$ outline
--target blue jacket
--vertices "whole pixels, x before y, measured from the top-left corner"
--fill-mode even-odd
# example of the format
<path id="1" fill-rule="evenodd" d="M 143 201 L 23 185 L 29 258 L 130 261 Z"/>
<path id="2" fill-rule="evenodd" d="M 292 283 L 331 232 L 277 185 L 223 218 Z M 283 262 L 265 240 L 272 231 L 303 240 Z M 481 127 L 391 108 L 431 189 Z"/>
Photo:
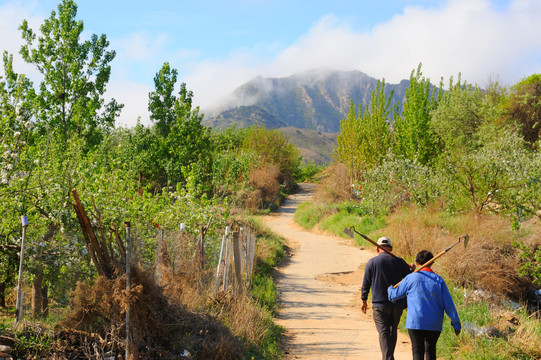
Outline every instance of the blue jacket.
<path id="1" fill-rule="evenodd" d="M 361 292 L 361 300 L 367 300 L 371 288 L 372 290 L 372 301 L 373 307 L 401 306 L 402 308 L 406 305 L 404 300 L 393 303 L 388 300 L 387 290 L 388 286 L 396 284 L 400 281 L 407 275 L 411 273 L 409 266 L 402 258 L 392 256 L 385 252 L 380 252 L 378 255 L 370 259 L 367 263 L 365 270 Z"/>
<path id="2" fill-rule="evenodd" d="M 438 275 L 430 271 L 421 271 L 407 275 L 395 290 L 391 285 L 388 289 L 388 297 L 390 301 L 401 299 L 407 296 L 407 311 L 406 328 L 410 329 L 423 330 L 442 331 L 443 315 L 445 311 L 451 320 L 451 323 L 454 329 L 461 329 L 460 321 L 456 309 L 444 280 Z"/>

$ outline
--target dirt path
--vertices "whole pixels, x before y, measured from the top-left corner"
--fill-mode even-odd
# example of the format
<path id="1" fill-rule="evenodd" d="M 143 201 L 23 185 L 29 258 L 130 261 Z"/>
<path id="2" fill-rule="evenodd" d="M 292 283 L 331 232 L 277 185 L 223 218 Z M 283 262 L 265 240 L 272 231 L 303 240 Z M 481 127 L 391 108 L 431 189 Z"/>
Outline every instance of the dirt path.
<path id="1" fill-rule="evenodd" d="M 277 323 L 286 328 L 286 359 L 381 359 L 377 332 L 373 322 L 371 305 L 365 315 L 360 310 L 360 294 L 364 265 L 368 259 L 377 254 L 373 249 L 362 250 L 341 238 L 304 231 L 293 222 L 293 215 L 297 206 L 301 203 L 310 199 L 314 190 L 314 185 L 303 184 L 303 191 L 288 198 L 277 214 L 265 217 L 264 220 L 272 230 L 288 239 L 288 245 L 293 249 L 291 258 L 278 270 L 278 287 L 280 294 L 281 308 L 277 316 Z M 400 333 L 395 356 L 396 360 L 411 359 L 411 349 L 408 336 Z"/>

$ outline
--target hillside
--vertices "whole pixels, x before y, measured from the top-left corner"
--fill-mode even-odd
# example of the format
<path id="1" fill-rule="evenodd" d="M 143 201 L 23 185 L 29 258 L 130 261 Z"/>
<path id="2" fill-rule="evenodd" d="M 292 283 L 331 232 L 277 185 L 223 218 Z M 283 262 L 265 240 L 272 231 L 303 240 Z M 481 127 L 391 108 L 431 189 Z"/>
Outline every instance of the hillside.
<path id="1" fill-rule="evenodd" d="M 311 161 L 318 164 L 328 164 L 332 162 L 332 153 L 336 147 L 338 133 L 326 133 L 308 129 L 300 129 L 291 127 L 277 129 L 288 137 L 289 141 L 297 146 L 304 160 Z"/>

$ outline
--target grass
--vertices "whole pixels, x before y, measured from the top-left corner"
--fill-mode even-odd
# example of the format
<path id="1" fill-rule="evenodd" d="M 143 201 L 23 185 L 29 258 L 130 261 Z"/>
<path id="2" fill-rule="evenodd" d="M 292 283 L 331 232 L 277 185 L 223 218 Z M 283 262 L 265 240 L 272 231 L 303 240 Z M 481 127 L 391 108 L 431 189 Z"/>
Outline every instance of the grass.
<path id="1" fill-rule="evenodd" d="M 342 237 L 347 238 L 348 236 L 344 234 L 344 228 L 353 226 L 356 231 L 366 235 L 379 236 L 382 232 L 377 230 L 384 228 L 386 224 L 385 219 L 381 216 L 367 215 L 363 209 L 358 206 L 353 202 L 346 202 L 336 205 L 318 205 L 312 202 L 306 202 L 299 205 L 293 219 L 303 228 L 308 230 L 312 229 L 317 225 L 319 229 Z M 370 245 L 367 241 L 356 235 L 356 243 L 361 246 L 366 246 Z"/>
<path id="2" fill-rule="evenodd" d="M 529 315 L 525 309 L 514 309 L 500 303 L 489 302 L 485 300 L 477 301 L 464 296 L 464 289 L 450 289 L 461 320 L 463 331 L 457 338 L 451 328 L 450 321 L 446 318 L 443 331 L 438 344 L 438 355 L 446 359 L 494 360 L 515 359 L 541 359 L 541 325 L 540 320 Z"/>
<path id="3" fill-rule="evenodd" d="M 326 215 L 331 213 L 331 208 L 327 206 L 318 206 L 311 202 L 306 202 L 299 205 L 294 215 L 294 221 L 298 224 L 304 229 L 308 230 L 313 229 L 313 227 L 323 219 Z"/>
<path id="4" fill-rule="evenodd" d="M 265 324 L 268 330 L 263 337 L 257 347 L 252 347 L 248 354 L 255 359 L 274 359 L 281 358 L 283 354 L 281 347 L 281 339 L 283 335 L 284 329 L 273 322 L 273 318 L 278 307 L 277 297 L 278 293 L 273 277 L 274 269 L 282 260 L 286 254 L 283 239 L 264 226 L 259 218 L 250 218 L 250 222 L 258 234 L 257 257 L 258 259 L 252 280 L 250 291 L 254 299 L 256 299 L 262 308 L 265 314 Z"/>
<path id="5" fill-rule="evenodd" d="M 188 272 L 189 263 L 183 268 L 185 276 L 166 268 L 162 269 L 162 280 L 168 292 L 160 295 L 159 299 L 168 299 L 167 309 L 164 302 L 142 301 L 161 314 L 171 314 L 184 320 L 177 325 L 166 319 L 159 321 L 176 326 L 186 325 L 186 329 L 175 330 L 178 338 L 172 335 L 168 340 L 170 345 L 174 342 L 184 349 L 188 349 L 194 358 L 235 358 L 258 359 L 277 359 L 282 357 L 281 340 L 284 329 L 273 322 L 277 306 L 277 289 L 272 277 L 275 266 L 285 257 L 285 250 L 282 239 L 269 231 L 257 219 L 249 219 L 257 236 L 254 275 L 249 289 L 236 295 L 228 291 L 215 294 L 213 282 L 208 282 L 202 287 L 198 276 L 193 279 Z M 57 349 L 54 338 L 50 337 L 43 329 L 55 328 L 55 323 L 63 319 L 64 314 L 56 310 L 51 312 L 51 316 L 44 320 L 24 320 L 25 327 L 20 331 L 13 327 L 14 312 L 3 309 L 0 319 L 0 334 L 8 334 L 17 340 L 18 348 L 14 349 L 20 358 L 27 358 L 32 355 L 42 359 L 53 347 Z M 85 299 L 98 293 L 95 288 L 85 288 L 89 291 L 79 291 Z M 226 326 L 227 330 L 219 341 L 214 339 Z M 202 343 L 209 344 L 208 348 L 188 345 L 187 344 Z M 202 326 L 212 330 L 210 334 L 203 334 Z M 142 281 L 141 290 L 147 288 L 148 283 Z M 91 313 L 94 303 L 85 305 Z M 100 294 L 107 299 L 106 294 L 105 289 Z M 112 300 L 104 300 L 104 303 L 111 304 Z M 152 331 L 156 327 L 150 326 L 148 331 Z M 117 293 L 107 287 L 113 295 Z M 151 291 L 154 297 L 158 292 Z M 166 276 L 166 270 L 171 272 Z M 139 296 L 146 296 L 144 292 Z M 177 309 L 180 315 L 176 314 Z"/>

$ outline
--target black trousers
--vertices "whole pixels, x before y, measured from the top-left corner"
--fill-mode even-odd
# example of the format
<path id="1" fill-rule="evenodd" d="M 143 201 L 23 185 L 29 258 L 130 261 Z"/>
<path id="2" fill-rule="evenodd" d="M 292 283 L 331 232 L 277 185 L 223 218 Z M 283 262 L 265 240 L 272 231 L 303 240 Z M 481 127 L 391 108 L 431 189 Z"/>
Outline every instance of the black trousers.
<path id="1" fill-rule="evenodd" d="M 373 316 L 377 330 L 379 334 L 379 342 L 383 360 L 394 360 L 394 355 L 397 339 L 397 330 L 403 310 L 402 307 L 389 306 L 387 307 L 373 307 Z"/>
<path id="2" fill-rule="evenodd" d="M 408 330 L 412 345 L 413 360 L 425 360 L 425 353 L 426 355 L 426 360 L 436 360 L 436 344 L 441 333 L 440 331 L 421 330 L 409 329 Z"/>

